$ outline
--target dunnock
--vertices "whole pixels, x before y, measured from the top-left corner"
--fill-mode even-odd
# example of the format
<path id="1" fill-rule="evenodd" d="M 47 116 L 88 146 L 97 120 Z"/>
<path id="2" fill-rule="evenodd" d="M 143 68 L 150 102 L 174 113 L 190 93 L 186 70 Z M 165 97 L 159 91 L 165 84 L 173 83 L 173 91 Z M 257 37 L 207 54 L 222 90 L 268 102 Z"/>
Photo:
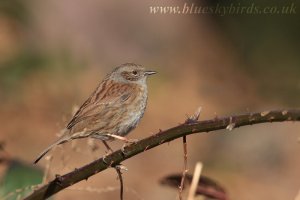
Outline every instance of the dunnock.
<path id="1" fill-rule="evenodd" d="M 34 163 L 36 163 L 49 151 L 55 146 L 69 141 L 75 139 L 90 137 L 102 140 L 106 147 L 110 149 L 106 142 L 107 140 L 118 139 L 128 141 L 125 137 L 128 133 L 136 127 L 143 115 L 147 104 L 147 87 L 146 80 L 148 76 L 157 73 L 154 71 L 147 71 L 146 69 L 139 65 L 131 63 L 127 63 L 115 68 L 101 83 L 100 83 L 96 89 L 77 111 L 65 129 L 63 136 L 51 145 L 40 154 Z"/>

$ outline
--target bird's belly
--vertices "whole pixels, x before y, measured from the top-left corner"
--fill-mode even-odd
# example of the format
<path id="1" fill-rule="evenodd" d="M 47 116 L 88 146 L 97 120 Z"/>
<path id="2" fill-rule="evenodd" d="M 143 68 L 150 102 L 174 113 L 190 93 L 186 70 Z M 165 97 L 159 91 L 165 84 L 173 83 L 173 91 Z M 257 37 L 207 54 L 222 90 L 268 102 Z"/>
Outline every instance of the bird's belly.
<path id="1" fill-rule="evenodd" d="M 127 134 L 137 126 L 143 116 L 144 112 L 145 112 L 146 102 L 141 104 L 140 105 L 139 107 L 132 110 L 133 109 L 128 109 L 132 111 L 133 112 L 127 112 L 127 115 L 123 117 L 125 118 L 124 121 L 120 124 L 118 133 L 116 134 L 123 136 L 127 135 Z M 133 111 L 134 110 L 136 111 Z"/>

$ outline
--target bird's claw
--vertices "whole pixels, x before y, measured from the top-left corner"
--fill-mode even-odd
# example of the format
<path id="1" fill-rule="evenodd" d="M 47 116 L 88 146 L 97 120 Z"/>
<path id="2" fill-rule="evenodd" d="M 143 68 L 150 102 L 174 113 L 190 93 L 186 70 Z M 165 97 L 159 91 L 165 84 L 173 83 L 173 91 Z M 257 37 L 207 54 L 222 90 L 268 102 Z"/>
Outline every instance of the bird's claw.
<path id="1" fill-rule="evenodd" d="M 125 150 L 125 149 L 127 145 L 126 143 L 122 145 L 124 146 L 121 147 L 121 150 L 122 154 L 126 155 Z"/>
<path id="2" fill-rule="evenodd" d="M 125 155 L 126 155 L 125 150 L 126 147 L 132 144 L 135 144 L 140 140 L 136 139 L 130 139 L 126 140 L 121 149 L 121 152 Z"/>
<path id="3" fill-rule="evenodd" d="M 105 155 L 104 155 L 102 159 L 105 164 L 108 165 L 108 161 L 107 163 L 106 158 L 108 154 L 107 154 Z"/>

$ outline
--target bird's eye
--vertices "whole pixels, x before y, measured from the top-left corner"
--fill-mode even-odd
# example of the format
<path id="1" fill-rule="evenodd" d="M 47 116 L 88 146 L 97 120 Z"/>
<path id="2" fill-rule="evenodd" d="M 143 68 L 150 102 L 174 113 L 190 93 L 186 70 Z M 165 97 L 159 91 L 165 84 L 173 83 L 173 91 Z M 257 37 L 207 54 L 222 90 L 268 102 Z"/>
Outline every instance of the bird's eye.
<path id="1" fill-rule="evenodd" d="M 132 71 L 133 76 L 134 75 L 137 75 L 138 73 L 138 72 L 134 70 L 135 71 Z"/>

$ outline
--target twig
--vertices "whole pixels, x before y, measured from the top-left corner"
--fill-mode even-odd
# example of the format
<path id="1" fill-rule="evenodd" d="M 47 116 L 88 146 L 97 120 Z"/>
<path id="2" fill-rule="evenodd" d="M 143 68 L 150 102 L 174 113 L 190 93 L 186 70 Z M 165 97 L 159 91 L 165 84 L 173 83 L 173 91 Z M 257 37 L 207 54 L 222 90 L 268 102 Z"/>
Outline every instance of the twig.
<path id="1" fill-rule="evenodd" d="M 123 184 L 124 186 L 123 182 L 123 179 L 121 170 L 126 169 L 124 170 L 128 170 L 123 166 L 121 165 L 117 165 L 114 167 L 117 172 L 119 180 L 120 180 L 120 200 L 123 200 L 123 191 L 124 189 Z"/>
<path id="2" fill-rule="evenodd" d="M 120 181 L 120 200 L 123 200 L 123 179 L 122 174 L 120 169 L 116 167 L 115 169 L 116 169 L 118 176 L 118 177 Z"/>
<path id="3" fill-rule="evenodd" d="M 203 168 L 203 164 L 201 162 L 197 162 L 196 166 L 195 167 L 192 181 L 188 195 L 188 199 L 186 200 L 194 200 L 196 192 L 196 188 L 197 189 L 201 174 L 202 168 Z"/>
<path id="4" fill-rule="evenodd" d="M 106 156 L 105 161 L 101 158 L 90 163 L 76 170 L 61 176 L 59 182 L 55 179 L 44 185 L 25 198 L 25 200 L 35 200 L 45 199 L 66 188 L 78 182 L 86 179 L 100 172 L 105 170 L 111 166 L 116 165 L 138 154 L 146 151 L 162 144 L 193 133 L 207 132 L 224 129 L 230 124 L 230 117 L 235 121 L 235 128 L 242 126 L 271 122 L 294 121 L 300 121 L 300 109 L 295 109 L 293 110 L 281 110 L 269 111 L 266 115 L 266 112 L 260 113 L 252 113 L 220 118 L 220 117 L 209 120 L 195 122 L 187 124 L 186 123 L 169 129 L 150 136 L 137 142 L 125 147 L 123 151 L 120 149 Z"/>
<path id="5" fill-rule="evenodd" d="M 184 167 L 181 180 L 181 183 L 179 187 L 179 199 L 182 200 L 182 193 L 184 186 L 185 178 L 188 171 L 187 162 L 187 145 L 186 136 L 183 136 L 183 143 L 184 159 Z"/>

